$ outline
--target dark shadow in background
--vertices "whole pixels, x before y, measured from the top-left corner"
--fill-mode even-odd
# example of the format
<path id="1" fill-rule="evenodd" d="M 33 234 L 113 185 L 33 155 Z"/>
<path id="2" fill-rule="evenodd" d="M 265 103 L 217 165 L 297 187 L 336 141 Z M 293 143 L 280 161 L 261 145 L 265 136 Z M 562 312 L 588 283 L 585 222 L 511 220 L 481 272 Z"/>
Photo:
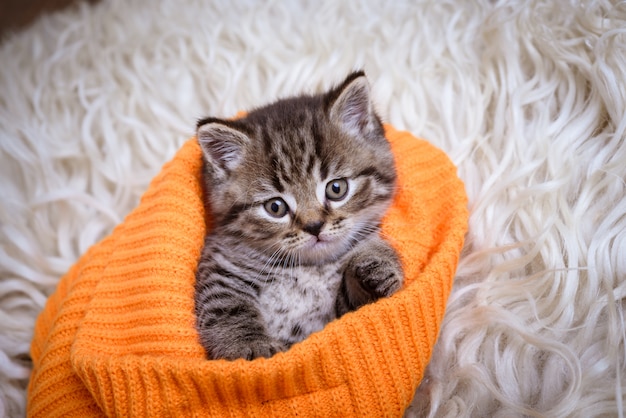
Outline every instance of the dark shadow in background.
<path id="1" fill-rule="evenodd" d="M 90 4 L 95 4 L 100 0 L 0 0 L 0 41 L 4 40 L 9 34 L 16 32 L 34 22 L 41 14 L 54 12 L 73 5 L 80 2 L 86 2 Z"/>

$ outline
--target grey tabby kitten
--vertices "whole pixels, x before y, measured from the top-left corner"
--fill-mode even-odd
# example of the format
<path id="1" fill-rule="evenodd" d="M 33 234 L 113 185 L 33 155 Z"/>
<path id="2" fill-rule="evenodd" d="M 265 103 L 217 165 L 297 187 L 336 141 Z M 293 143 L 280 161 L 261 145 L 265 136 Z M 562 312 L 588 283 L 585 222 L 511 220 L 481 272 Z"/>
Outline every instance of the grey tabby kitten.
<path id="1" fill-rule="evenodd" d="M 363 72 L 354 72 L 339 86 L 322 95 L 287 98 L 255 110 L 242 119 L 230 120 L 208 118 L 198 122 L 197 137 L 203 152 L 208 206 L 213 222 L 206 238 L 196 275 L 195 308 L 201 343 L 211 359 L 227 359 L 267 357 L 286 349 L 350 310 L 393 293 L 402 286 L 403 274 L 398 255 L 378 234 L 380 222 L 394 195 L 396 176 L 393 157 L 379 118 L 374 112 L 368 83 Z"/>

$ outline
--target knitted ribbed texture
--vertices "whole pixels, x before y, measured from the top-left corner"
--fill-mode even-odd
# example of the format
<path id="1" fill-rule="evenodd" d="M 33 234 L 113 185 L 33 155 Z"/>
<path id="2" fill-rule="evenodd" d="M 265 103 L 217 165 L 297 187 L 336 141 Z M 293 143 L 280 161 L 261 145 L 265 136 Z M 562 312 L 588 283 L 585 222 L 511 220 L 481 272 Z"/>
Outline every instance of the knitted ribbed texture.
<path id="1" fill-rule="evenodd" d="M 194 273 L 205 235 L 205 216 L 202 200 L 200 148 L 194 139 L 188 141 L 154 179 L 137 208 L 108 237 L 91 248 L 63 278 L 38 319 L 31 351 L 34 368 L 29 386 L 28 413 L 32 417 L 107 416 L 140 417 L 295 416 L 400 416 L 409 404 L 422 377 L 440 327 L 467 225 L 466 198 L 462 182 L 456 177 L 456 169 L 444 153 L 427 143 L 386 125 L 386 133 L 396 156 L 400 190 L 383 223 L 384 231 L 403 258 L 406 286 L 393 296 L 350 313 L 285 352 L 268 359 L 225 361 L 206 361 L 194 327 Z"/>

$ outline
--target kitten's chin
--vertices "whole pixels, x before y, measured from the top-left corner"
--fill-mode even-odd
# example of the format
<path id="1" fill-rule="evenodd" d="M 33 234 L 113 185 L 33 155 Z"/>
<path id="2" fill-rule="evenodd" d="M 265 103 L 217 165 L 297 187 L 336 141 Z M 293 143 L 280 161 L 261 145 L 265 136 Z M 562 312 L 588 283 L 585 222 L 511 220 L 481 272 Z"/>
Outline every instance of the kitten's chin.
<path id="1" fill-rule="evenodd" d="M 312 236 L 298 251 L 298 255 L 301 263 L 310 265 L 315 264 L 321 264 L 335 261 L 344 256 L 350 250 L 350 242 L 340 239 L 322 239 Z"/>

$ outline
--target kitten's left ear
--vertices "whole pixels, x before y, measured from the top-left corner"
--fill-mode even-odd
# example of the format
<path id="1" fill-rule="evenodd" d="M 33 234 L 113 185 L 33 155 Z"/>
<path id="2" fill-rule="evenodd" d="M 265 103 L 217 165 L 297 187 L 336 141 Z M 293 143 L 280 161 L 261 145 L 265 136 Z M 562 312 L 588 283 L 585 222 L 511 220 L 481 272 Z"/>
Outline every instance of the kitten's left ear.
<path id="1" fill-rule="evenodd" d="M 370 87 L 364 72 L 359 71 L 350 74 L 342 84 L 334 90 L 330 91 L 326 97 L 329 114 L 331 121 L 339 125 L 347 132 L 356 136 L 369 138 L 376 136 L 384 135 L 380 119 L 376 114 L 374 110 L 370 95 Z"/>

